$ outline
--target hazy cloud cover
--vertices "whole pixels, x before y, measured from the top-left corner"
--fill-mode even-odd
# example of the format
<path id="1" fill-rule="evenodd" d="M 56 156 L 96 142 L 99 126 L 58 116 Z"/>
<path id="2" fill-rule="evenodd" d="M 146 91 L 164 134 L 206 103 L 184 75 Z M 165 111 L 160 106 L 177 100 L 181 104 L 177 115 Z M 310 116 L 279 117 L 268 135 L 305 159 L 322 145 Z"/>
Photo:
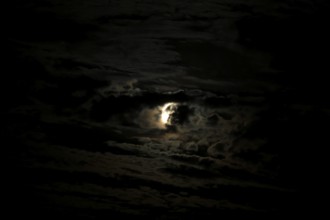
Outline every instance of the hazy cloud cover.
<path id="1" fill-rule="evenodd" d="M 324 73 L 329 69 L 321 52 L 329 49 L 326 28 L 329 5 L 324 1 L 261 1 L 257 0 L 243 1 L 208 0 L 202 1 L 114 1 L 110 0 L 84 1 L 67 0 L 27 1 L 14 0 L 7 6 L 5 34 L 6 70 L 1 84 L 4 96 L 2 109 L 4 142 L 3 150 L 6 170 L 5 181 L 8 192 L 5 198 L 9 210 L 15 218 L 22 214 L 39 219 L 57 219 L 61 217 L 79 219 L 129 218 L 140 217 L 147 219 L 194 219 L 222 217 L 271 219 L 283 216 L 302 216 L 312 213 L 315 218 L 320 212 L 320 201 L 312 195 L 323 192 L 321 181 L 324 163 L 322 148 L 327 145 L 327 127 L 329 122 L 328 88 Z M 167 123 L 162 122 L 162 113 L 169 111 Z M 169 103 L 173 104 L 172 110 L 163 107 Z"/>

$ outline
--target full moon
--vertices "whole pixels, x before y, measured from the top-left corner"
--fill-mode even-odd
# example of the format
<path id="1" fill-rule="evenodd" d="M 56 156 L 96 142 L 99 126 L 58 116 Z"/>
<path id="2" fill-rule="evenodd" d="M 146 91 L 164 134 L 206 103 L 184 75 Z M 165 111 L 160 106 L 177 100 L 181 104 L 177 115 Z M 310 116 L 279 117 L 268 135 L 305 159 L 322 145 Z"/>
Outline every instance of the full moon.
<path id="1" fill-rule="evenodd" d="M 175 103 L 170 102 L 172 103 L 166 103 L 161 109 L 161 115 L 160 119 L 161 121 L 164 125 L 169 124 L 170 124 L 170 120 L 169 122 L 170 116 L 173 112 L 174 114 L 175 108 L 176 110 L 177 104 Z"/>

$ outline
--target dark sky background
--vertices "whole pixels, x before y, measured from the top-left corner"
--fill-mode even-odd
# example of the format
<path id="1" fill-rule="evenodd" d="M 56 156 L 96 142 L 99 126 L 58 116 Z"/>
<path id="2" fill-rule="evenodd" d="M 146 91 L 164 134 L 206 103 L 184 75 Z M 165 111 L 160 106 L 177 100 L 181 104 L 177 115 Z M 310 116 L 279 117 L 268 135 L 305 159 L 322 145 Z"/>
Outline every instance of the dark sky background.
<path id="1" fill-rule="evenodd" d="M 5 170 L 2 180 L 4 184 L 3 207 L 13 219 L 22 216 L 38 219 L 112 219 L 141 217 L 145 219 L 265 219 L 310 216 L 315 219 L 325 211 L 324 207 L 326 166 L 330 117 L 329 84 L 327 77 L 329 73 L 329 2 L 324 0 L 184 0 L 180 1 L 126 0 L 12 0 L 3 8 L 6 24 L 3 28 L 5 37 L 3 52 L 5 60 L 1 76 L 2 102 L 2 156 Z M 161 123 L 161 108 L 167 103 L 177 103 L 166 124 Z"/>

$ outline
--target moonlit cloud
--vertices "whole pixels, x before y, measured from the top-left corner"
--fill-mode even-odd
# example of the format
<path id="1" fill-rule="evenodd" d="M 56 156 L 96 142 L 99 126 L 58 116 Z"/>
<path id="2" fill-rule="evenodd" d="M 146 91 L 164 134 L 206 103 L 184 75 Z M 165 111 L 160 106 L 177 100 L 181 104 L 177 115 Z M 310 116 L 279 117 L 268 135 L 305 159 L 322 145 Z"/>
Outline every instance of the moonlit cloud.
<path id="1" fill-rule="evenodd" d="M 148 108 L 142 109 L 140 113 L 138 115 L 136 120 L 138 124 L 142 127 L 146 128 L 157 129 L 165 128 L 165 126 L 162 120 L 162 113 L 160 107 L 156 107 L 154 108 Z"/>
<path id="2" fill-rule="evenodd" d="M 100 94 L 105 97 L 112 95 L 116 97 L 122 96 L 124 95 L 133 96 L 139 94 L 141 91 L 141 89 L 135 86 L 138 82 L 138 80 L 134 79 L 130 79 L 126 81 L 112 81 L 109 86 L 99 89 Z"/>
<path id="3" fill-rule="evenodd" d="M 165 105 L 161 107 L 161 122 L 166 125 L 167 124 L 171 124 L 171 120 L 170 119 L 172 114 L 176 111 L 177 105 L 176 103 L 166 103 Z"/>

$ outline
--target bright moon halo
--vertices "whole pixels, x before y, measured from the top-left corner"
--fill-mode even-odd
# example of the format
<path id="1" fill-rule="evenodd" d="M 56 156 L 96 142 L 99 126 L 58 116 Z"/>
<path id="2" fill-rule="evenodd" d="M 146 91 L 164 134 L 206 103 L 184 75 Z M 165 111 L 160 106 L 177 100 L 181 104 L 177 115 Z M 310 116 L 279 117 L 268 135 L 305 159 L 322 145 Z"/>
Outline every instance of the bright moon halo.
<path id="1" fill-rule="evenodd" d="M 170 103 L 166 103 L 161 109 L 161 115 L 160 119 L 161 121 L 164 125 L 166 124 L 170 124 L 169 119 L 171 114 L 175 111 L 177 104 L 172 102 Z"/>

